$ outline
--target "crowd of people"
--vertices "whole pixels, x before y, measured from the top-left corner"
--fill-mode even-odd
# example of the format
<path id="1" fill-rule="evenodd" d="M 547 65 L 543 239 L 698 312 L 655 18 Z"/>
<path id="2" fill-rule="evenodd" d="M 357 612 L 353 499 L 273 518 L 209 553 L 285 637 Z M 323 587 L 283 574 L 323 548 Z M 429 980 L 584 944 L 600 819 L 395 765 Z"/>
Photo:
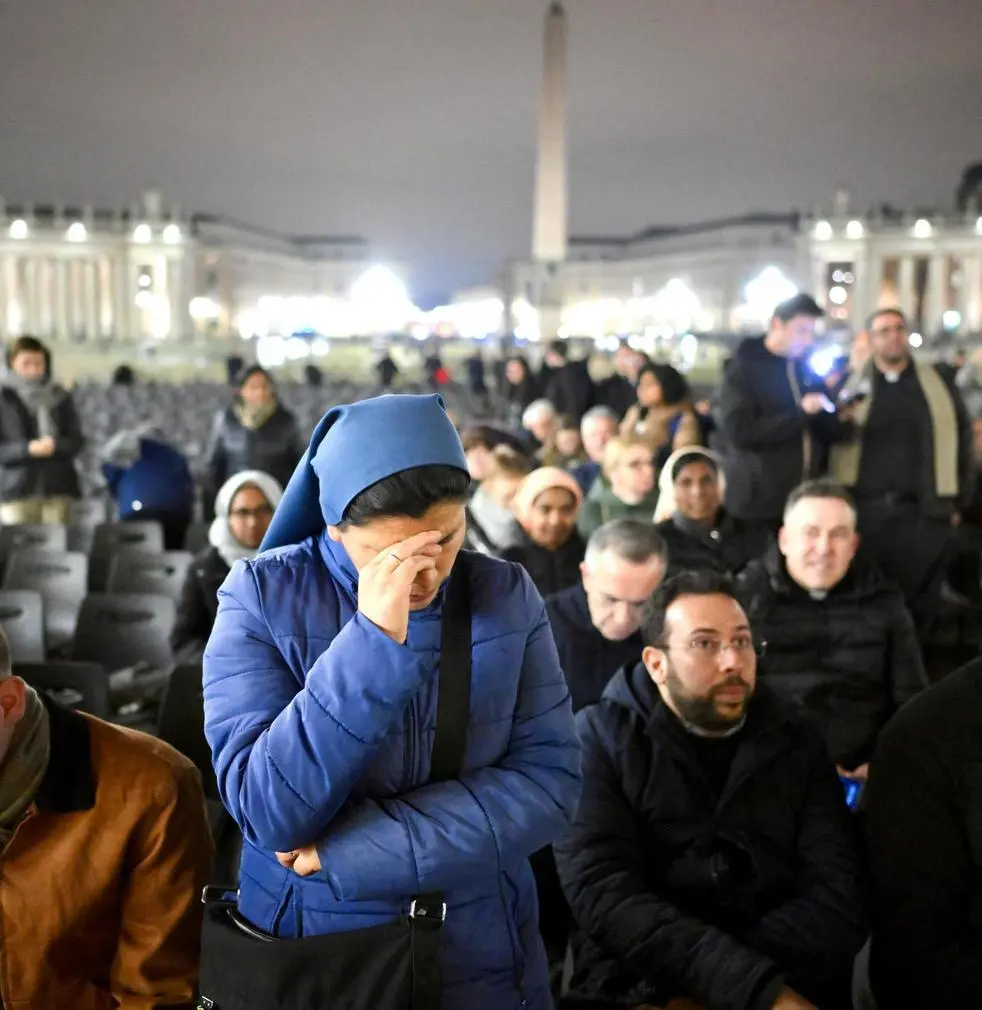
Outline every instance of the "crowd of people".
<path id="1" fill-rule="evenodd" d="M 268 373 L 254 368 L 241 375 L 232 405 L 216 419 L 207 457 L 208 546 L 189 570 L 171 638 L 175 659 L 202 665 L 203 722 L 233 853 L 206 813 L 199 769 L 161 741 L 71 710 L 29 686 L 0 648 L 0 898 L 5 920 L 0 996 L 23 1007 L 371 1008 L 765 1010 L 914 1010 L 982 1005 L 980 708 L 982 659 L 930 686 L 924 652 L 951 590 L 950 573 L 975 507 L 973 424 L 952 372 L 911 357 L 904 314 L 889 308 L 873 315 L 847 369 L 821 376 L 808 365 L 821 308 L 801 294 L 777 307 L 765 335 L 743 341 L 726 365 L 714 403 L 698 403 L 681 373 L 622 346 L 611 378 L 598 384 L 562 341 L 549 345 L 539 375 L 520 354 L 503 361 L 486 417 L 455 425 L 439 396 L 387 395 L 329 408 L 306 444 Z M 81 430 L 69 396 L 51 382 L 50 355 L 25 337 L 11 347 L 0 402 L 0 520 L 63 522 Z M 155 518 L 179 545 L 193 516 L 194 481 L 157 421 L 106 446 L 103 471 L 122 518 Z"/>

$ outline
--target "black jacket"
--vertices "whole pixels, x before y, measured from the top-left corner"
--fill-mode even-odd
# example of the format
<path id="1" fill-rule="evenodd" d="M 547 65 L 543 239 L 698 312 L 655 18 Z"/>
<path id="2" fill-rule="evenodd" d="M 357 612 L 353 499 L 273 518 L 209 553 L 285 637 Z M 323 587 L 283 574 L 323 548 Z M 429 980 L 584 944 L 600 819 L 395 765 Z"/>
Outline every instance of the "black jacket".
<path id="1" fill-rule="evenodd" d="M 609 641 L 593 626 L 583 585 L 579 583 L 546 599 L 546 606 L 561 665 L 570 691 L 574 712 L 599 701 L 611 677 L 624 665 L 639 662 L 644 643 L 639 632 L 622 641 Z"/>
<path id="2" fill-rule="evenodd" d="M 667 575 L 671 577 L 683 571 L 702 569 L 738 574 L 748 563 L 761 555 L 768 546 L 769 538 L 758 524 L 738 519 L 721 509 L 715 526 L 711 528 L 686 520 L 678 514 L 656 526 L 668 545 L 669 565 Z"/>
<path id="3" fill-rule="evenodd" d="M 229 407 L 217 416 L 207 457 L 209 488 L 211 499 L 228 478 L 244 470 L 253 469 L 262 471 L 273 477 L 285 488 L 305 448 L 294 415 L 280 405 L 272 416 L 256 430 L 250 430 L 241 423 L 233 407 Z"/>
<path id="4" fill-rule="evenodd" d="M 552 372 L 545 383 L 545 397 L 551 401 L 558 414 L 570 417 L 578 424 L 584 413 L 595 403 L 595 386 L 589 374 L 586 360 L 570 361 Z"/>
<path id="5" fill-rule="evenodd" d="M 796 377 L 800 394 L 825 391 L 820 381 L 809 376 L 802 363 L 772 354 L 759 337 L 745 339 L 726 363 L 717 403 L 717 419 L 726 449 L 727 509 L 738 518 L 777 522 L 781 517 L 787 496 L 802 480 L 822 472 L 827 458 L 827 444 L 835 438 L 844 437 L 846 429 L 829 414 L 808 418 L 800 409 L 789 376 L 789 368 Z M 804 450 L 806 430 L 811 436 L 812 451 L 807 462 Z"/>
<path id="6" fill-rule="evenodd" d="M 860 556 L 855 560 L 845 578 L 822 600 L 814 599 L 788 576 L 783 559 L 775 544 L 764 557 L 747 567 L 738 583 L 754 633 L 768 644 L 759 674 L 773 690 L 788 701 L 799 705 L 823 731 L 832 759 L 849 770 L 870 760 L 878 734 L 897 708 L 927 686 L 921 650 L 901 592 Z"/>
<path id="7" fill-rule="evenodd" d="M 505 560 L 523 564 L 541 596 L 547 597 L 580 582 L 581 576 L 579 566 L 585 556 L 585 542 L 575 530 L 570 538 L 556 550 L 549 550 L 536 544 L 529 540 L 526 544 L 505 549 L 500 556 Z"/>
<path id="8" fill-rule="evenodd" d="M 610 408 L 617 416 L 619 420 L 623 419 L 629 409 L 637 403 L 636 387 L 630 380 L 623 376 L 615 374 L 600 382 L 596 389 L 596 403 Z"/>
<path id="9" fill-rule="evenodd" d="M 176 619 L 170 634 L 170 645 L 176 661 L 183 664 L 201 663 L 204 648 L 211 633 L 217 613 L 217 592 L 231 569 L 215 548 L 209 547 L 197 556 L 186 574 L 177 609 Z"/>
<path id="10" fill-rule="evenodd" d="M 908 704 L 882 732 L 872 765 L 865 801 L 865 823 L 873 881 L 873 931 L 870 964 L 871 981 L 880 1010 L 931 1010 L 982 1007 L 982 725 L 982 660 L 975 660 Z"/>
<path id="11" fill-rule="evenodd" d="M 764 688 L 759 687 L 737 741 L 726 783 L 717 799 L 694 748 L 705 742 L 689 734 L 660 698 L 643 665 L 615 675 L 601 703 L 577 714 L 583 748 L 584 790 L 572 829 L 555 845 L 560 877 L 583 936 L 574 979 L 575 990 L 632 1003 L 662 1004 L 683 996 L 714 1010 L 768 1010 L 784 982 L 828 1010 L 848 1006 L 852 961 L 866 939 L 861 860 L 839 781 L 817 734 Z"/>
<path id="12" fill-rule="evenodd" d="M 71 396 L 66 392 L 52 411 L 52 421 L 57 431 L 54 456 L 44 459 L 30 457 L 28 443 L 39 437 L 36 419 L 13 389 L 0 386 L 0 501 L 10 501 L 26 498 L 65 496 L 75 498 L 80 497 L 80 484 L 74 461 L 83 446 L 81 424 Z"/>

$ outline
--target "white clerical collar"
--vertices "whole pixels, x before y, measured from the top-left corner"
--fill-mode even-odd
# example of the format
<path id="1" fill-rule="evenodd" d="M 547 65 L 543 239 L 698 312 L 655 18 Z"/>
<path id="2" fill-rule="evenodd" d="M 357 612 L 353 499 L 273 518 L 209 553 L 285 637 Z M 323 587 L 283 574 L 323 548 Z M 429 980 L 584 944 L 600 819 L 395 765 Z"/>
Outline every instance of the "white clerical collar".
<path id="1" fill-rule="evenodd" d="M 888 383 L 893 384 L 897 383 L 901 379 L 902 372 L 892 371 L 884 371 L 883 374 L 884 378 Z"/>

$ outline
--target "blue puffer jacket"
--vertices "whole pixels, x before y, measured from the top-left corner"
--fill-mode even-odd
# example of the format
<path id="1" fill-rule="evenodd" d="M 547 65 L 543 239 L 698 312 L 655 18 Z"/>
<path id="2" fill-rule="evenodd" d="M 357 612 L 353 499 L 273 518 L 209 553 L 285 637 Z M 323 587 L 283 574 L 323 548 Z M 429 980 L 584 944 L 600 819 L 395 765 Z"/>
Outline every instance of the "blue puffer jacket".
<path id="1" fill-rule="evenodd" d="M 171 446 L 151 439 L 140 439 L 140 458 L 131 467 L 123 468 L 104 462 L 102 469 L 112 495 L 117 502 L 120 518 L 139 517 L 140 513 L 150 510 L 173 514 L 177 516 L 190 516 L 194 509 L 195 485 L 184 456 Z"/>
<path id="2" fill-rule="evenodd" d="M 443 891 L 449 904 L 443 939 L 444 1007 L 448 1010 L 546 1010 L 551 1004 L 534 884 L 527 857 L 556 839 L 571 822 L 580 789 L 580 753 L 567 690 L 542 600 L 521 567 L 473 554 L 462 554 L 471 577 L 473 618 L 471 717 L 464 772 L 458 781 L 427 785 L 435 729 L 442 599 L 410 617 L 407 644 L 397 644 L 357 612 L 355 570 L 343 548 L 324 534 L 236 565 L 220 593 L 219 613 L 204 658 L 206 730 L 224 803 L 245 834 L 238 907 L 258 927 L 285 938 L 377 926 L 407 912 L 411 895 Z M 305 879 L 281 867 L 273 854 L 315 842 L 323 870 Z"/>

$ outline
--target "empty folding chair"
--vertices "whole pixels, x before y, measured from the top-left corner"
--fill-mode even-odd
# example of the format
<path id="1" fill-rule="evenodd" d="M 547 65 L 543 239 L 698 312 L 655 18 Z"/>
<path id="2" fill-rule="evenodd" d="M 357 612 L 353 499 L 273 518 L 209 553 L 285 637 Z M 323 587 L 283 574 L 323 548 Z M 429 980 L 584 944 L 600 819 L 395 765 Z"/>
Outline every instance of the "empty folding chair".
<path id="1" fill-rule="evenodd" d="M 207 522 L 193 522 L 189 528 L 185 540 L 185 549 L 193 555 L 197 554 L 204 550 L 209 544 L 209 536 L 210 524 Z"/>
<path id="2" fill-rule="evenodd" d="M 46 692 L 63 704 L 98 717 L 108 719 L 110 715 L 109 681 L 105 670 L 99 664 L 82 662 L 60 661 L 56 662 L 14 664 L 13 672 L 37 690 Z"/>
<path id="3" fill-rule="evenodd" d="M 65 526 L 58 524 L 20 524 L 0 528 L 0 566 L 5 568 L 11 556 L 21 550 L 30 550 L 63 551 L 67 549 L 67 531 Z"/>
<path id="4" fill-rule="evenodd" d="M 108 501 L 103 498 L 89 497 L 72 501 L 69 506 L 68 515 L 68 525 L 73 526 L 88 526 L 93 528 L 110 520 L 113 512 Z"/>
<path id="5" fill-rule="evenodd" d="M 90 555 L 93 547 L 96 526 L 84 524 L 77 525 L 69 525 L 67 533 L 67 546 L 69 551 Z"/>
<path id="6" fill-rule="evenodd" d="M 216 800 L 220 799 L 212 763 L 211 752 L 204 733 L 203 694 L 203 677 L 201 664 L 176 666 L 172 672 L 161 704 L 156 734 L 195 763 L 202 776 L 205 794 L 208 799 Z"/>
<path id="7" fill-rule="evenodd" d="M 171 551 L 158 554 L 149 554 L 124 552 L 116 555 L 112 562 L 107 588 L 108 592 L 118 594 L 134 593 L 157 594 L 179 599 L 186 574 L 194 557 L 187 551 Z"/>
<path id="8" fill-rule="evenodd" d="M 43 600 L 39 592 L 27 591 L 2 590 L 0 594 L 0 625 L 7 640 L 12 662 L 40 663 L 45 660 L 44 609 Z"/>
<path id="9" fill-rule="evenodd" d="M 145 663 L 157 668 L 168 667 L 172 661 L 169 636 L 177 611 L 174 601 L 166 596 L 143 594 L 90 594 L 81 607 L 73 648 L 73 659 L 99 663 L 111 672 Z"/>
<path id="10" fill-rule="evenodd" d="M 58 649 L 70 643 L 74 634 L 80 607 L 87 593 L 88 558 L 81 553 L 27 550 L 18 552 L 11 558 L 3 584 L 5 590 L 29 590 L 39 592 L 44 600 L 44 622 L 48 650 Z"/>
<path id="11" fill-rule="evenodd" d="M 163 532 L 160 522 L 152 521 L 129 521 L 117 523 L 105 523 L 96 527 L 90 556 L 89 589 L 93 592 L 101 592 L 106 589 L 112 557 L 125 552 L 158 554 L 164 551 Z"/>

